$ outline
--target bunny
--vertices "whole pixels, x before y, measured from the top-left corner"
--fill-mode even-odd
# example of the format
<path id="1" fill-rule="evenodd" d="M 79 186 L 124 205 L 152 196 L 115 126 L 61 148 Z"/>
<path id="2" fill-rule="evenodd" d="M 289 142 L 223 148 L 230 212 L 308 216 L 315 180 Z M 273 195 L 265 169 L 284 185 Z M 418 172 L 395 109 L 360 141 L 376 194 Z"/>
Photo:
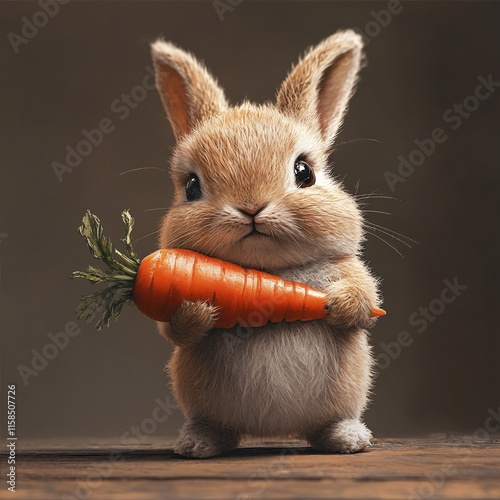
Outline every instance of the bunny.
<path id="1" fill-rule="evenodd" d="M 237 327 L 227 330 L 214 328 L 218 309 L 208 302 L 183 302 L 169 323 L 158 323 L 159 332 L 176 346 L 167 367 L 175 397 L 186 418 L 175 446 L 175 452 L 186 457 L 208 458 L 234 449 L 243 437 L 298 437 L 323 452 L 357 453 L 370 445 L 371 433 L 361 420 L 371 389 L 373 360 L 366 329 L 374 324 L 369 311 L 379 304 L 378 282 L 359 257 L 363 238 L 363 216 L 354 199 L 329 172 L 328 156 L 343 119 L 362 64 L 362 37 L 349 30 L 335 33 L 311 49 L 295 65 L 279 89 L 275 104 L 257 105 L 247 102 L 231 108 L 217 82 L 194 56 L 161 39 L 151 44 L 157 87 L 177 142 L 170 162 L 175 198 L 161 225 L 160 247 L 186 248 L 247 267 L 261 270 L 327 291 L 328 315 L 324 320 L 272 324 L 252 329 Z"/>

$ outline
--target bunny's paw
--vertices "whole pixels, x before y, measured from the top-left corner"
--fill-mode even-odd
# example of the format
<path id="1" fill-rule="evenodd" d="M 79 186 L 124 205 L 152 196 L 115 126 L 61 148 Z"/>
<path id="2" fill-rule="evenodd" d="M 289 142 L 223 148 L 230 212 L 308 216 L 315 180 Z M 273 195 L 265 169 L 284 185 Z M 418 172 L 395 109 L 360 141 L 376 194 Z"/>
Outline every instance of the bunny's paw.
<path id="1" fill-rule="evenodd" d="M 181 429 L 174 450 L 177 454 L 187 457 L 194 458 L 206 458 L 213 457 L 232 450 L 238 445 L 238 437 L 236 433 L 227 429 L 219 429 L 213 426 L 204 420 L 188 420 Z"/>
<path id="2" fill-rule="evenodd" d="M 309 444 L 314 447 L 326 453 L 354 453 L 362 451 L 371 445 L 372 434 L 365 424 L 356 419 L 345 419 L 329 425 L 312 435 L 308 437 Z"/>
<path id="3" fill-rule="evenodd" d="M 170 339 L 176 345 L 183 347 L 193 347 L 197 345 L 209 331 L 214 327 L 217 320 L 217 308 L 208 302 L 202 301 L 193 302 L 184 300 L 180 306 L 175 312 L 168 324 L 163 324 L 159 331 Z"/>
<path id="4" fill-rule="evenodd" d="M 374 322 L 371 316 L 372 305 L 368 298 L 363 294 L 358 292 L 355 288 L 341 282 L 335 282 L 331 284 L 327 294 L 328 314 L 327 321 L 336 328 L 348 330 L 358 328 L 369 328 Z"/>

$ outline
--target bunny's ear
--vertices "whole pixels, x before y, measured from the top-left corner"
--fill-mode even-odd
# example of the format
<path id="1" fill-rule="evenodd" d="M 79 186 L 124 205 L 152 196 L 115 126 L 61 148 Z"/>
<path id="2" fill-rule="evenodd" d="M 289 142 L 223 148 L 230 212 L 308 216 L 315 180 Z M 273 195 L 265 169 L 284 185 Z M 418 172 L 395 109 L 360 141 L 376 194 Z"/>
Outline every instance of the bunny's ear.
<path id="1" fill-rule="evenodd" d="M 152 46 L 152 56 L 155 68 L 156 78 L 156 85 L 166 112 L 171 124 L 177 141 L 183 136 L 193 130 L 198 122 L 213 115 L 224 111 L 228 106 L 224 93 L 215 80 L 209 73 L 205 67 L 190 54 L 169 43 L 158 39 Z"/>
<path id="2" fill-rule="evenodd" d="M 362 38 L 351 30 L 336 33 L 308 51 L 302 59 L 296 64 L 283 83 L 278 93 L 277 100 L 277 106 L 281 111 L 317 128 L 327 142 L 331 143 L 338 132 L 347 108 L 348 102 L 354 90 L 362 60 Z"/>

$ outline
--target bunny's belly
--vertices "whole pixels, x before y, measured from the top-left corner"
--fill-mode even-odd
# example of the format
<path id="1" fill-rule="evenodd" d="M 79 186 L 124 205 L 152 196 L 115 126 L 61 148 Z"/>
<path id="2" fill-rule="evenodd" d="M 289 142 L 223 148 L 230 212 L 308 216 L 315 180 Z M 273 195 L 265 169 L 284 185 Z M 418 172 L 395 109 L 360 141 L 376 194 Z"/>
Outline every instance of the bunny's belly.
<path id="1" fill-rule="evenodd" d="M 304 435 L 325 423 L 338 418 L 358 418 L 365 406 L 370 385 L 371 357 L 365 331 L 352 332 L 341 339 L 333 333 L 325 321 L 282 323 L 254 329 L 250 332 L 240 329 L 212 331 L 196 349 L 176 349 L 169 366 L 176 398 L 188 416 L 201 415 L 223 425 L 229 425 L 241 433 L 255 436 Z"/>

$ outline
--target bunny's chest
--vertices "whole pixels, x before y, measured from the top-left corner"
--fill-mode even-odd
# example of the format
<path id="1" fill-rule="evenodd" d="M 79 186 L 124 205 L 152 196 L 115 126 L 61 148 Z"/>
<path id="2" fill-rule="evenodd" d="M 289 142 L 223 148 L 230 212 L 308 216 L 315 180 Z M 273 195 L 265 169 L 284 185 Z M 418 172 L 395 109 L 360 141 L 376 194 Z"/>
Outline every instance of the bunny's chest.
<path id="1" fill-rule="evenodd" d="M 339 344 L 326 322 L 318 321 L 270 324 L 264 327 L 251 329 L 234 329 L 219 336 L 215 342 L 219 355 L 212 366 L 215 372 L 224 373 L 227 381 L 226 388 L 230 388 L 240 394 L 251 395 L 250 399 L 259 398 L 268 393 L 273 399 L 280 399 L 285 393 L 294 401 L 300 394 L 300 398 L 317 387 L 325 388 L 325 382 L 330 382 L 338 370 L 341 353 Z"/>
<path id="2" fill-rule="evenodd" d="M 308 285 L 319 290 L 324 290 L 330 283 L 338 278 L 338 270 L 336 265 L 330 261 L 322 260 L 304 266 L 287 269 L 281 272 L 277 273 L 283 279 Z"/>

